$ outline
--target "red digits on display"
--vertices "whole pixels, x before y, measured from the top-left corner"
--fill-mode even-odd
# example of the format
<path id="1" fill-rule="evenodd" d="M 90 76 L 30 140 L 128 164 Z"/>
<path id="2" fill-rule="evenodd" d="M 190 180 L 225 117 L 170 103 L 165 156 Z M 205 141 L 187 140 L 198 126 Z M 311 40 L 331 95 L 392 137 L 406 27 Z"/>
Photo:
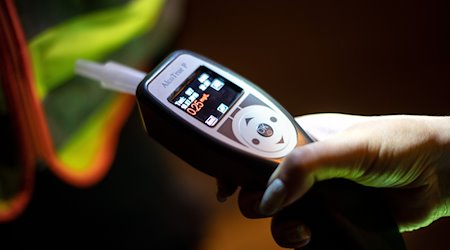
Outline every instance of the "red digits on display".
<path id="1" fill-rule="evenodd" d="M 195 110 L 191 108 L 187 108 L 186 110 L 191 116 L 195 116 L 197 114 Z"/>
<path id="2" fill-rule="evenodd" d="M 190 106 L 190 107 L 185 110 L 191 115 L 194 116 L 204 107 L 204 102 L 208 99 L 209 95 L 204 93 L 200 99 L 198 100 L 194 100 Z"/>

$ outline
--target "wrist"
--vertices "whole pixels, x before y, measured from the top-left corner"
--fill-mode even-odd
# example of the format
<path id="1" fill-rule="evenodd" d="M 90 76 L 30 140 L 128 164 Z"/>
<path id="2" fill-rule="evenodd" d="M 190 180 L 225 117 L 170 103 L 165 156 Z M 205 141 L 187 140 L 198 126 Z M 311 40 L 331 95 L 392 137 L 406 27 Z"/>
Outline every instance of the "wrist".
<path id="1" fill-rule="evenodd" d="M 435 124 L 436 128 L 435 130 L 438 143 L 440 149 L 439 162 L 437 169 L 437 175 L 440 193 L 441 193 L 441 202 L 438 208 L 439 212 L 436 213 L 440 215 L 439 217 L 450 216 L 450 116 L 445 117 L 440 117 L 436 118 Z"/>

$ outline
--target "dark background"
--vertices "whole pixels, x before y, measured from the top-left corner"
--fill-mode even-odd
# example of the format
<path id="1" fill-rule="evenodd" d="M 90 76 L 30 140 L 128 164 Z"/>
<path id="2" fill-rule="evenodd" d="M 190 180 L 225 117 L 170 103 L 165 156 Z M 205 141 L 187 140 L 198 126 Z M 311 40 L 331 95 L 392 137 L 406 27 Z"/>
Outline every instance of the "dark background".
<path id="1" fill-rule="evenodd" d="M 450 18 L 448 1 L 358 1 L 354 0 L 334 1 L 329 0 L 307 1 L 242 1 L 196 0 L 190 2 L 185 26 L 176 47 L 194 50 L 218 61 L 248 78 L 268 91 L 294 114 L 325 112 L 342 112 L 360 114 L 410 113 L 415 114 L 448 114 L 449 99 L 448 94 L 450 50 L 449 46 Z"/>
<path id="2" fill-rule="evenodd" d="M 450 49 L 450 1 L 360 1 L 354 0 L 332 1 L 319 0 L 313 1 L 187 0 L 186 14 L 180 35 L 175 42 L 174 49 L 188 49 L 204 55 L 227 66 L 265 89 L 294 115 L 322 112 L 335 112 L 368 115 L 391 114 L 449 115 Z M 203 197 L 193 192 L 196 188 L 184 188 L 198 181 L 207 181 L 208 199 L 213 199 L 214 185 L 199 174 L 189 172 L 180 162 L 144 135 L 136 111 L 123 131 L 115 164 L 105 180 L 93 188 L 81 190 L 66 186 L 45 169 L 38 170 L 35 193 L 32 202 L 21 218 L 0 227 L 1 245 L 20 246 L 34 248 L 38 246 L 67 248 L 95 246 L 108 248 L 195 249 L 208 230 L 207 221 L 213 212 Z M 408 249 L 446 249 L 449 224 L 445 219 L 428 228 L 406 235 Z"/>

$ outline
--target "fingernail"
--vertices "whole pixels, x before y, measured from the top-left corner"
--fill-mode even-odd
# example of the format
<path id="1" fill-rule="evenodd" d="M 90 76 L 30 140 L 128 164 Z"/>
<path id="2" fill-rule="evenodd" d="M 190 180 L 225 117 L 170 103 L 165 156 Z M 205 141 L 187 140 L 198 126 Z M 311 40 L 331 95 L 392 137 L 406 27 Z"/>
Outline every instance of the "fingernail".
<path id="1" fill-rule="evenodd" d="M 286 228 L 285 231 L 284 235 L 285 245 L 287 245 L 291 247 L 298 248 L 306 246 L 309 242 L 311 238 L 311 233 L 308 227 L 302 224 L 289 228 Z"/>
<path id="2" fill-rule="evenodd" d="M 259 206 L 259 209 L 262 214 L 267 216 L 275 214 L 277 211 L 281 209 L 283 204 L 286 197 L 286 188 L 283 182 L 279 179 L 275 179 L 267 188 L 264 193 Z"/>
<path id="3" fill-rule="evenodd" d="M 274 180 L 275 179 L 279 176 L 279 172 L 281 171 L 281 163 L 275 170 L 270 177 L 268 183 L 272 183 Z"/>

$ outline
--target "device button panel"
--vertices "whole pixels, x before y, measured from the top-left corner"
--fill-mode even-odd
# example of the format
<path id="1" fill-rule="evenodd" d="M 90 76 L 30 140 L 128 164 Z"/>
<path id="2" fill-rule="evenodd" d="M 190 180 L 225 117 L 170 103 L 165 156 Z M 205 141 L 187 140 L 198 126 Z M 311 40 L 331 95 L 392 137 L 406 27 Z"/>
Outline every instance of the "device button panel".
<path id="1" fill-rule="evenodd" d="M 293 147 L 290 140 L 296 139 L 296 130 L 288 119 L 282 115 L 280 115 L 268 107 L 260 105 L 251 105 L 240 110 L 235 116 L 232 123 L 232 130 L 241 143 L 259 151 L 270 153 L 274 153 L 284 151 L 290 151 Z M 287 150 L 288 145 L 290 149 Z"/>

